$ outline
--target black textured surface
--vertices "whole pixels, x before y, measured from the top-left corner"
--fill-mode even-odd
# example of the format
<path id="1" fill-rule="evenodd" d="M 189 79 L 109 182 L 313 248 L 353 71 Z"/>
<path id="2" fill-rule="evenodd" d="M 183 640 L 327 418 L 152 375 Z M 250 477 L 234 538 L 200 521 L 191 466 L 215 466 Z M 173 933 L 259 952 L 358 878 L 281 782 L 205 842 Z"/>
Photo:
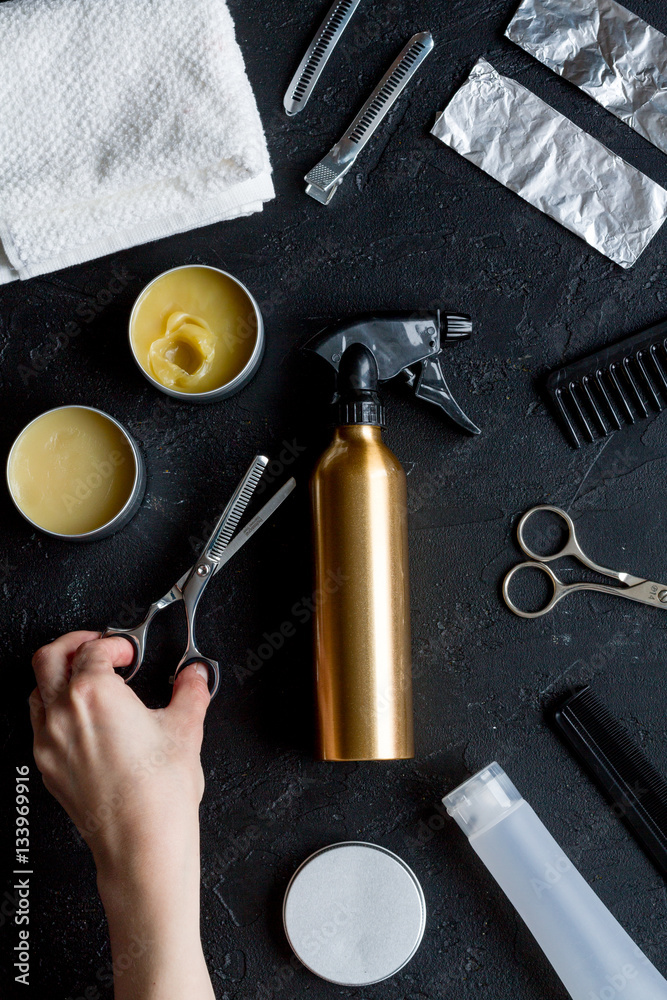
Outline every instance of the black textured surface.
<path id="1" fill-rule="evenodd" d="M 667 158 L 620 122 L 502 38 L 515 0 L 363 3 L 305 112 L 289 121 L 282 112 L 283 91 L 326 5 L 232 1 L 231 7 L 269 138 L 278 196 L 261 215 L 192 232 L 22 284 L 0 287 L 3 452 L 27 419 L 67 400 L 102 406 L 126 423 L 145 451 L 150 479 L 145 504 L 124 532 L 91 546 L 64 545 L 31 532 L 3 496 L 0 547 L 3 600 L 2 770 L 6 796 L 17 764 L 32 762 L 26 699 L 33 682 L 28 658 L 37 645 L 72 627 L 98 627 L 161 594 L 192 559 L 190 540 L 201 536 L 256 449 L 277 456 L 287 441 L 296 443 L 299 494 L 217 579 L 202 604 L 201 647 L 225 663 L 221 692 L 209 711 L 203 758 L 208 787 L 202 807 L 204 943 L 218 997 L 407 998 L 563 999 L 565 993 L 526 930 L 452 822 L 439 813 L 439 797 L 470 772 L 497 758 L 595 889 L 664 974 L 667 970 L 665 883 L 543 720 L 543 705 L 578 682 L 590 682 L 659 768 L 666 773 L 664 639 L 667 620 L 659 610 L 597 594 L 578 594 L 541 621 L 521 621 L 506 611 L 499 594 L 500 577 L 519 557 L 512 533 L 517 514 L 536 502 L 562 503 L 575 517 L 581 542 L 597 561 L 655 579 L 666 579 L 664 489 L 667 458 L 665 413 L 576 452 L 570 449 L 535 388 L 535 378 L 557 365 L 664 317 L 667 231 L 661 232 L 633 270 L 625 273 L 429 136 L 434 117 L 482 53 L 656 180 L 667 185 Z M 410 309 L 436 301 L 474 315 L 474 341 L 451 350 L 446 373 L 456 397 L 484 432 L 475 440 L 458 433 L 404 387 L 387 392 L 389 426 L 385 438 L 409 472 L 417 760 L 373 766 L 317 763 L 312 757 L 311 638 L 305 601 L 311 594 L 306 479 L 326 440 L 330 378 L 295 352 L 295 345 L 332 318 L 378 308 Z M 295 966 L 281 928 L 281 897 L 291 873 L 310 851 L 342 838 L 374 841 L 398 852 L 415 870 L 427 895 L 428 925 L 421 951 L 398 976 L 367 990 L 336 989 Z M 130 303 L 148 280 L 167 267 L 191 261 L 223 266 L 246 282 L 262 305 L 269 337 L 266 358 L 252 385 L 231 400 L 208 407 L 179 405 L 154 391 L 134 368 L 125 342 Z M 90 857 L 61 810 L 42 788 L 33 764 L 32 984 L 18 995 L 43 998 L 107 997 L 108 941 Z M 434 33 L 436 49 L 327 209 L 304 196 L 302 176 L 330 147 L 407 37 L 426 27 Z M 169 667 L 181 646 L 182 630 L 160 623 L 159 663 L 138 688 L 153 704 L 166 695 Z M 297 632 L 250 677 L 231 669 L 289 620 Z M 3 898 L 0 941 L 8 989 L 15 935 Z M 665 32 L 667 19 L 660 0 L 632 0 L 631 7 Z M 71 341 L 48 356 L 51 340 L 70 325 Z M 11 855 L 5 846 L 2 892 L 11 892 Z M 127 277 L 120 293 L 106 295 L 115 269 Z M 17 365 L 33 370 L 24 383 Z"/>

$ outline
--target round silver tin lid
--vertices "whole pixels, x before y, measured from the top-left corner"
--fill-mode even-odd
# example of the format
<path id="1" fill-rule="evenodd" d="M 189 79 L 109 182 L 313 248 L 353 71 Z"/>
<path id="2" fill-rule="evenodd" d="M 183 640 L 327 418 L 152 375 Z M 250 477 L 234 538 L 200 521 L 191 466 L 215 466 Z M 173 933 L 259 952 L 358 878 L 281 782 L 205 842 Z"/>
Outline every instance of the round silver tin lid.
<path id="1" fill-rule="evenodd" d="M 414 872 L 396 855 L 377 845 L 354 841 L 334 844 L 313 854 L 297 869 L 287 888 L 283 909 L 284 926 L 290 945 L 303 965 L 321 978 L 340 985 L 360 987 L 381 981 L 396 973 L 413 957 L 423 937 L 426 913 L 423 892 Z"/>

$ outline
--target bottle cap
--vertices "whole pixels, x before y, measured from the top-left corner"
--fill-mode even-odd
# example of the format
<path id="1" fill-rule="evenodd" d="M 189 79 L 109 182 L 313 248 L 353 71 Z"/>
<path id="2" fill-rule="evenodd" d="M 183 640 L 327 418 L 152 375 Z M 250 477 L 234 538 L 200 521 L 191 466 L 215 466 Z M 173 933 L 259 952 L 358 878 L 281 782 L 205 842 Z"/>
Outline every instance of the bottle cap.
<path id="1" fill-rule="evenodd" d="M 449 814 L 469 838 L 484 831 L 502 819 L 522 801 L 522 797 L 507 775 L 497 762 L 493 762 L 457 787 L 442 800 Z"/>
<path id="2" fill-rule="evenodd" d="M 378 367 L 374 354 L 363 344 L 353 343 L 345 351 L 339 364 L 337 383 L 337 422 L 339 426 L 364 424 L 384 427 L 386 423 L 384 409 L 378 393 Z"/>
<path id="3" fill-rule="evenodd" d="M 384 980 L 399 971 L 414 955 L 421 942 L 425 925 L 425 904 L 422 889 L 414 873 L 397 855 L 377 845 L 361 842 L 342 842 L 323 848 L 305 860 L 292 877 L 286 892 L 283 911 L 284 926 L 290 945 L 303 965 L 321 978 L 340 985 L 360 987 Z"/>

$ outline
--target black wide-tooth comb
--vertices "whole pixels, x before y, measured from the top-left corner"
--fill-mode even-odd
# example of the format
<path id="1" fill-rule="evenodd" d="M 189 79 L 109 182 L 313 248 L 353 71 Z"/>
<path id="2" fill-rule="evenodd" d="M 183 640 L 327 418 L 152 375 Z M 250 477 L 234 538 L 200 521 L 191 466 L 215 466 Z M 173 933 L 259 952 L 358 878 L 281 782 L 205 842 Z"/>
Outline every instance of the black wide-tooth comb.
<path id="1" fill-rule="evenodd" d="M 667 320 L 553 372 L 546 379 L 545 388 L 575 447 L 581 447 L 580 437 L 591 442 L 649 415 L 651 411 L 660 412 L 667 404 Z"/>
<path id="2" fill-rule="evenodd" d="M 596 699 L 589 686 L 568 699 L 556 710 L 554 717 L 561 734 L 596 780 L 608 799 L 613 803 L 616 814 L 626 822 L 640 843 L 665 877 L 667 877 L 667 781 L 646 757 L 636 743 L 606 708 Z"/>

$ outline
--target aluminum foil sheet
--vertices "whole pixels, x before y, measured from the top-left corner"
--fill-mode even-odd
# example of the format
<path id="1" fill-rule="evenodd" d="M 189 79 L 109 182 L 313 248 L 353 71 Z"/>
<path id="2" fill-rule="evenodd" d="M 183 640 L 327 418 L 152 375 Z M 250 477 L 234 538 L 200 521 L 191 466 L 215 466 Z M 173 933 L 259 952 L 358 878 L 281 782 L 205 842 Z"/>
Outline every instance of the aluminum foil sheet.
<path id="1" fill-rule="evenodd" d="M 505 35 L 548 67 L 579 87 L 599 103 L 663 151 L 667 153 L 667 37 L 614 0 L 523 0 Z"/>
<path id="2" fill-rule="evenodd" d="M 557 221 L 622 267 L 631 267 L 667 218 L 667 191 L 625 161 L 516 81 L 502 76 L 485 59 L 480 59 L 463 85 L 437 120 L 432 130 L 433 134 L 532 205 Z"/>

